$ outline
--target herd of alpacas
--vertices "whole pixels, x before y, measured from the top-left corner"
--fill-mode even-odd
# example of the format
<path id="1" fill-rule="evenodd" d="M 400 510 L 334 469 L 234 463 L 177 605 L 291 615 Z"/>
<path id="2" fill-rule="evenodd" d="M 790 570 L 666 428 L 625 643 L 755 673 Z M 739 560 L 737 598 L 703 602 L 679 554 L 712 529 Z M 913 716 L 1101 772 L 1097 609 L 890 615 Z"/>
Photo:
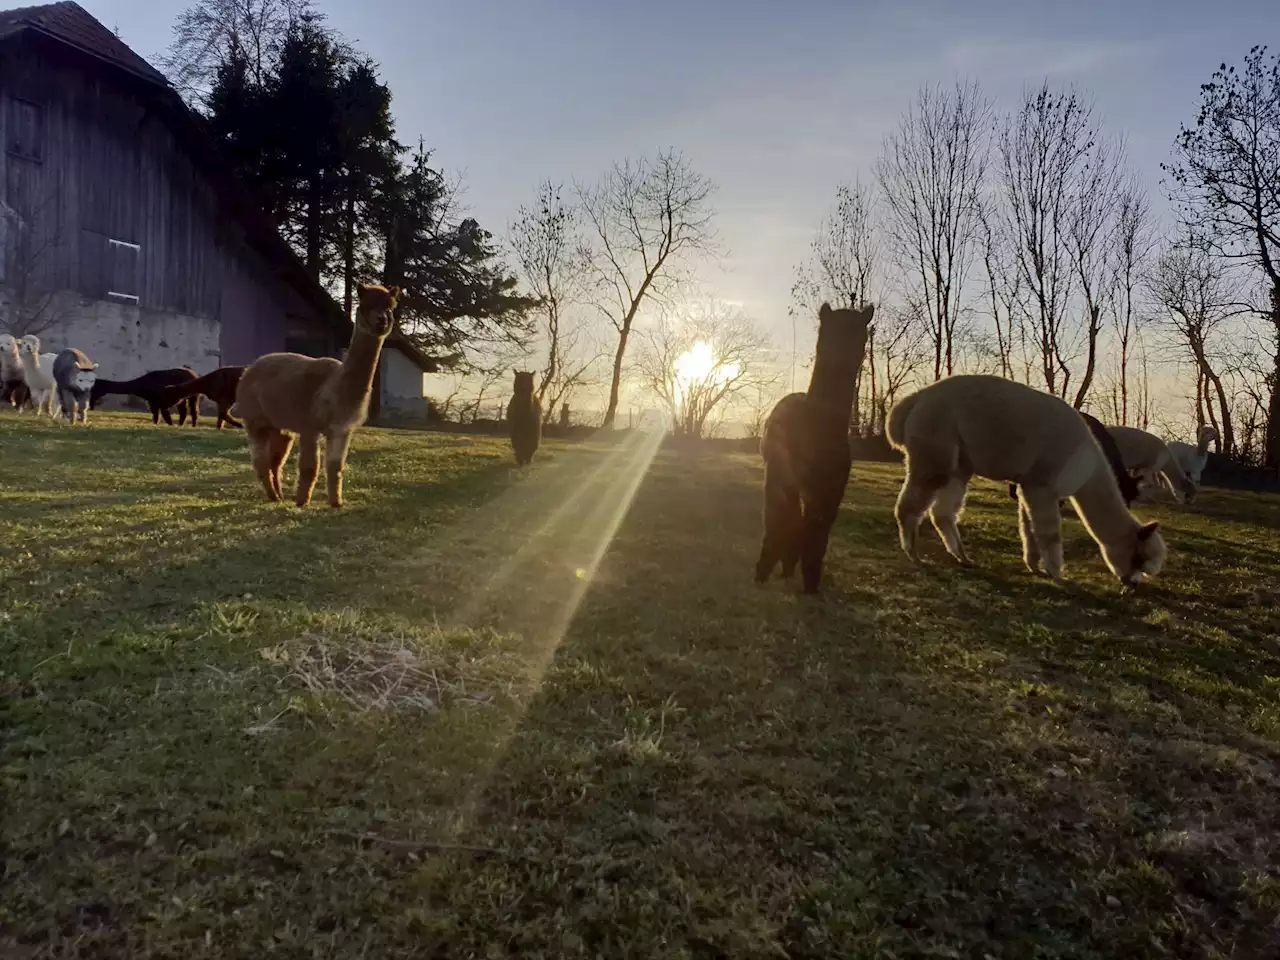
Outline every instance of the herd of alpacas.
<path id="1" fill-rule="evenodd" d="M 895 512 L 902 550 L 917 562 L 919 532 L 926 512 L 947 550 L 960 564 L 971 565 L 958 528 L 969 481 L 975 476 L 1006 483 L 1017 502 L 1024 561 L 1029 570 L 1062 581 L 1061 504 L 1070 500 L 1116 578 L 1129 587 L 1160 572 L 1168 552 L 1157 522 L 1142 523 L 1129 511 L 1143 484 L 1163 487 L 1186 503 L 1194 498 L 1216 431 L 1202 427 L 1196 444 L 1168 443 L 1136 427 L 1108 427 L 1055 396 L 997 376 L 957 374 L 902 398 L 888 413 L 885 432 L 891 446 L 905 455 L 906 471 Z M 322 437 L 329 506 L 343 507 L 342 476 L 353 432 L 364 423 L 382 345 L 394 327 L 399 287 L 363 284 L 359 289 L 351 342 L 343 361 L 285 353 L 266 354 L 247 366 L 226 366 L 201 377 L 187 367 L 155 371 L 125 382 L 96 377 L 97 365 L 76 348 L 41 355 L 38 337 L 0 334 L 0 367 L 4 403 L 80 423 L 105 395 L 131 395 L 145 401 L 156 424 L 177 407 L 180 424 L 197 424 L 199 398 L 208 397 L 217 407 L 217 423 L 246 429 L 251 465 L 271 502 L 284 500 L 283 468 L 295 443 L 300 447 L 295 504 L 308 506 L 319 474 Z M 809 388 L 780 399 L 767 418 L 759 449 L 765 462 L 764 534 L 754 580 L 764 583 L 777 567 L 786 579 L 800 566 L 804 593 L 818 593 L 829 535 L 845 493 L 852 464 L 848 426 L 875 308 L 835 309 L 824 303 L 818 313 L 818 337 Z M 515 460 L 521 467 L 532 462 L 541 440 L 542 415 L 532 372 L 516 371 L 507 417 Z"/>

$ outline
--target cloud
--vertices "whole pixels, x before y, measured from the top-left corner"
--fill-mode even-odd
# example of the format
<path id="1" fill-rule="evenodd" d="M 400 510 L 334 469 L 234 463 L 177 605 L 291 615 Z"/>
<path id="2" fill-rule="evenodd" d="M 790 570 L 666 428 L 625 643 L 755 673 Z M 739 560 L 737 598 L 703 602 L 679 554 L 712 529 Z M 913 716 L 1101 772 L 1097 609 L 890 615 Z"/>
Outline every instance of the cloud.
<path id="1" fill-rule="evenodd" d="M 1064 79 L 1091 77 L 1120 68 L 1129 68 L 1140 62 L 1148 62 L 1166 49 L 1167 43 L 1163 39 L 1119 40 L 1100 39 L 1050 40 L 984 37 L 963 39 L 948 45 L 944 51 L 944 59 L 957 73 L 990 76 L 994 74 L 1018 77 L 1047 77 Z"/>

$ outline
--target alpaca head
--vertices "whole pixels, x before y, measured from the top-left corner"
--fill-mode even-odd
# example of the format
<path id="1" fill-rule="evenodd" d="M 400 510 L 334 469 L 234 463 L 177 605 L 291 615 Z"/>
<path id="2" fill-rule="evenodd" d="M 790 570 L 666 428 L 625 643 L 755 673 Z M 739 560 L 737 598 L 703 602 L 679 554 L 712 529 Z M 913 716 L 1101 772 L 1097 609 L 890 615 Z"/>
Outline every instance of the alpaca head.
<path id="1" fill-rule="evenodd" d="M 1112 571 L 1126 586 L 1137 587 L 1145 577 L 1155 576 L 1163 567 L 1167 554 L 1167 547 L 1159 531 L 1159 524 L 1155 521 L 1135 527 L 1117 541 L 1103 545 L 1103 556 Z"/>
<path id="2" fill-rule="evenodd" d="M 91 393 L 96 382 L 96 364 L 88 367 L 78 367 L 71 373 L 67 386 L 74 391 L 82 393 Z"/>
<path id="3" fill-rule="evenodd" d="M 27 335 L 18 340 L 19 351 L 23 357 L 34 357 L 38 358 L 40 347 L 40 339 L 34 335 Z"/>
<path id="4" fill-rule="evenodd" d="M 380 338 L 384 338 L 390 334 L 395 324 L 394 311 L 402 289 L 398 286 L 385 287 L 378 285 L 360 285 L 356 315 L 356 328 Z"/>
<path id="5" fill-rule="evenodd" d="M 514 393 L 518 396 L 528 396 L 533 394 L 534 390 L 534 372 L 524 372 L 518 371 L 514 371 Z"/>
<path id="6" fill-rule="evenodd" d="M 18 343 L 12 335 L 5 333 L 0 335 L 0 358 L 7 359 L 15 362 L 18 358 Z"/>
<path id="7" fill-rule="evenodd" d="M 874 305 L 869 305 L 861 309 L 844 308 L 834 309 L 827 303 L 823 303 L 819 311 L 819 327 L 815 355 L 815 375 L 821 367 L 824 377 L 837 378 L 850 384 L 854 383 L 862 366 L 874 312 Z"/>

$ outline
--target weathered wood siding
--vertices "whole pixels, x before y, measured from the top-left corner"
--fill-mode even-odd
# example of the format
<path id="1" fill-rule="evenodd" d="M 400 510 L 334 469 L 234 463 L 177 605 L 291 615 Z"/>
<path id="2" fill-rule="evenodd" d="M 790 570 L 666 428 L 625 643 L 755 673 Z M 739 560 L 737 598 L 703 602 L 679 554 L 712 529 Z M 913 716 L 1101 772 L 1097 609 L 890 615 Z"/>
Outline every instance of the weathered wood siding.
<path id="1" fill-rule="evenodd" d="M 35 228 L 29 247 L 40 251 L 37 274 L 41 287 L 75 292 L 85 299 L 138 307 L 142 316 L 172 315 L 218 322 L 222 363 L 246 363 L 263 353 L 284 349 L 291 326 L 322 326 L 306 300 L 246 241 L 243 229 L 220 210 L 217 194 L 198 171 L 162 118 L 148 109 L 126 80 L 105 68 L 98 70 L 40 44 L 7 45 L 0 65 L 0 199 Z M 15 229 L 0 232 L 7 264 L 17 255 Z"/>

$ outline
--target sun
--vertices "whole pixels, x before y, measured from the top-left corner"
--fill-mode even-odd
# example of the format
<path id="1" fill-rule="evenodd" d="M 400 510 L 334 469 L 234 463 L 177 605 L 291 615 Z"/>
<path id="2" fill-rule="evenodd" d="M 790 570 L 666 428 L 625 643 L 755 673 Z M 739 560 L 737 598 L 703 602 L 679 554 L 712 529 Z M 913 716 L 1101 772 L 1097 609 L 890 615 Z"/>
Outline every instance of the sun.
<path id="1" fill-rule="evenodd" d="M 674 364 L 675 380 L 683 392 L 693 385 L 730 380 L 737 375 L 738 367 L 736 363 L 726 364 L 722 362 L 711 345 L 704 341 L 697 341 L 683 354 L 678 357 Z"/>

